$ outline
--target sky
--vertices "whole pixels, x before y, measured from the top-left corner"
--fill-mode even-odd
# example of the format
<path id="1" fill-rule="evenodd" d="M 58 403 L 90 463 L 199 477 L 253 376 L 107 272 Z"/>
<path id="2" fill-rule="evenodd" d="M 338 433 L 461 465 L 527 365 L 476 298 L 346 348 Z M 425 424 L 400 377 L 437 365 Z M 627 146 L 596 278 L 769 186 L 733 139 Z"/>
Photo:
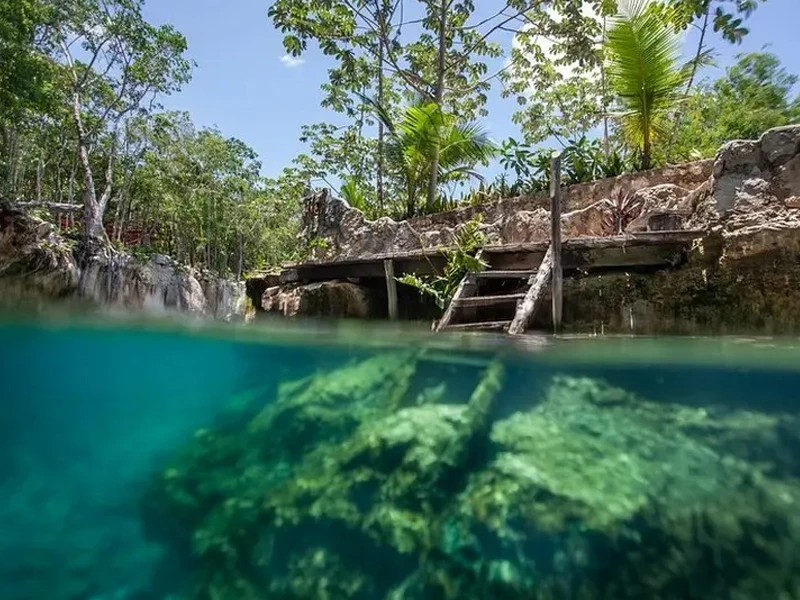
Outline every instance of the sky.
<path id="1" fill-rule="evenodd" d="M 323 95 L 318 86 L 327 80 L 327 70 L 331 63 L 316 50 L 311 50 L 298 60 L 287 56 L 282 46 L 282 34 L 273 27 L 266 14 L 272 0 L 147 0 L 145 17 L 154 24 L 171 23 L 187 37 L 190 57 L 197 63 L 192 80 L 181 92 L 165 99 L 162 104 L 168 109 L 188 111 L 197 127 L 217 127 L 224 135 L 239 138 L 257 151 L 262 162 L 264 176 L 276 176 L 305 148 L 298 140 L 302 124 L 338 120 L 334 113 L 319 106 Z M 747 23 L 750 33 L 740 46 L 730 45 L 713 35 L 712 43 L 717 53 L 716 66 L 704 68 L 702 77 L 715 78 L 724 73 L 724 67 L 732 63 L 736 53 L 758 51 L 765 47 L 778 56 L 788 71 L 800 75 L 800 0 L 765 0 Z M 498 90 L 493 90 L 488 103 L 489 116 L 482 121 L 493 139 L 520 138 L 518 127 L 510 119 L 517 105 L 513 99 L 502 99 Z M 693 31 L 686 38 L 687 56 L 698 41 Z M 478 12 L 494 5 L 494 0 L 477 0 Z"/>

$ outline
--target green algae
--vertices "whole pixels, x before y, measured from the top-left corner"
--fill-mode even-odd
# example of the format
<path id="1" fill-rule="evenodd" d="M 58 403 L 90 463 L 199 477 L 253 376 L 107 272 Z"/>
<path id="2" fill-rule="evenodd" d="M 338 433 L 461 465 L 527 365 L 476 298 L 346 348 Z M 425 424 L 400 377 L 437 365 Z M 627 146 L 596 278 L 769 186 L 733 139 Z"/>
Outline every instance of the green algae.
<path id="1" fill-rule="evenodd" d="M 385 354 L 280 386 L 275 398 L 249 396 L 254 417 L 238 429 L 202 430 L 153 485 L 145 501 L 145 517 L 152 533 L 192 557 L 197 577 L 188 595 L 201 599 L 410 599 L 501 598 L 507 599 L 606 598 L 794 598 L 800 590 L 800 560 L 791 549 L 800 539 L 800 520 L 794 509 L 800 499 L 800 484 L 786 459 L 785 430 L 795 431 L 796 421 L 786 415 L 731 410 L 717 415 L 713 409 L 652 402 L 594 379 L 555 375 L 515 413 L 504 417 L 497 404 L 506 383 L 506 368 L 499 361 L 486 364 L 470 397 L 454 398 L 440 384 L 420 391 L 414 383 L 422 361 L 418 352 Z"/>

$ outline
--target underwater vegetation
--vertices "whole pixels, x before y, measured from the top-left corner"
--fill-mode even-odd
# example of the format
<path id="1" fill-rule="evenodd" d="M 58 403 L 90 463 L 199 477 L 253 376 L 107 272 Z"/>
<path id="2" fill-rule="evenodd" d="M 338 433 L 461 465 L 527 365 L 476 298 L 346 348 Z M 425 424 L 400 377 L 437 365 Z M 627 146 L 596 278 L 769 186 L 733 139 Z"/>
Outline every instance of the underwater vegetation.
<path id="1" fill-rule="evenodd" d="M 648 400 L 597 378 L 554 373 L 529 375 L 499 360 L 486 359 L 461 367 L 459 378 L 431 378 L 431 357 L 418 350 L 382 354 L 281 384 L 278 389 L 241 396 L 220 419 L 200 431 L 150 483 L 140 506 L 147 536 L 168 546 L 166 571 L 183 569 L 191 577 L 179 587 L 162 592 L 200 600 L 323 599 L 449 600 L 454 599 L 791 599 L 800 597 L 800 418 L 795 412 Z"/>

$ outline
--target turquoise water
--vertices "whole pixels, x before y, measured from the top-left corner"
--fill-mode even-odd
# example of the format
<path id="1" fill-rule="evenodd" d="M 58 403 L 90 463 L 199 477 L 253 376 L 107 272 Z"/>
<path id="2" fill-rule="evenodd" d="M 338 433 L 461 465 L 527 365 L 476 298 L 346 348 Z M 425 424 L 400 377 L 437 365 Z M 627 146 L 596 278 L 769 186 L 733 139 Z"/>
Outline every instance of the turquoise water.
<path id="1" fill-rule="evenodd" d="M 4 600 L 340 598 L 800 598 L 800 347 L 790 340 L 529 339 L 519 343 L 486 336 L 438 337 L 387 328 L 340 327 L 221 326 L 182 322 L 97 321 L 73 316 L 0 323 L 0 597 Z"/>

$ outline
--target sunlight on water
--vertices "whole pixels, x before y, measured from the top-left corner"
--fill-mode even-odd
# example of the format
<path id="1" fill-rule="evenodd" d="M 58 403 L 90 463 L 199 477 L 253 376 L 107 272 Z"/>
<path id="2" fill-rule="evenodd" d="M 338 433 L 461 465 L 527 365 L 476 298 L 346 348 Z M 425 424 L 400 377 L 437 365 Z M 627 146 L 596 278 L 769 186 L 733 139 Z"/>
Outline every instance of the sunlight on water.
<path id="1" fill-rule="evenodd" d="M 0 596 L 3 600 L 204 599 L 695 598 L 800 598 L 800 350 L 793 340 L 509 339 L 470 335 L 456 338 L 352 324 L 333 327 L 226 326 L 181 322 L 96 321 L 70 314 L 42 321 L 0 321 L 0 437 Z"/>

